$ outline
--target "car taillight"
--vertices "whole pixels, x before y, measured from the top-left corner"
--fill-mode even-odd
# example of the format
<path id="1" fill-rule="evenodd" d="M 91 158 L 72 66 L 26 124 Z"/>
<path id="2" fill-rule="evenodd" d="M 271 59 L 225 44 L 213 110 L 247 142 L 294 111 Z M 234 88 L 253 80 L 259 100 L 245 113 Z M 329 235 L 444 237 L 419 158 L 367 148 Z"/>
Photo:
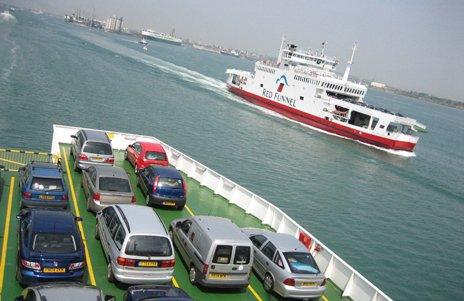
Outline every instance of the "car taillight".
<path id="1" fill-rule="evenodd" d="M 114 157 L 110 157 L 106 159 L 105 162 L 108 163 L 113 164 L 114 162 Z"/>
<path id="2" fill-rule="evenodd" d="M 41 270 L 41 266 L 40 263 L 36 262 L 26 261 L 28 260 L 21 259 L 21 264 L 23 267 L 35 270 Z"/>
<path id="3" fill-rule="evenodd" d="M 131 201 L 132 204 L 135 204 L 136 202 L 136 197 L 134 196 L 132 196 Z"/>
<path id="4" fill-rule="evenodd" d="M 183 178 L 182 181 L 182 186 L 184 193 L 187 193 L 187 187 L 186 182 Z"/>
<path id="5" fill-rule="evenodd" d="M 68 196 L 69 195 L 65 194 L 61 196 L 63 197 L 60 199 L 64 200 L 68 200 Z"/>
<path id="6" fill-rule="evenodd" d="M 87 161 L 88 159 L 87 155 L 83 154 L 81 154 L 78 156 L 79 160 L 82 160 Z"/>
<path id="7" fill-rule="evenodd" d="M 71 263 L 69 266 L 69 270 L 73 270 L 83 268 L 85 265 L 85 261 L 81 261 L 83 262 L 79 262 Z"/>
<path id="8" fill-rule="evenodd" d="M 171 259 L 173 260 L 165 260 L 161 261 L 161 268 L 173 267 L 175 264 L 175 259 Z"/>
<path id="9" fill-rule="evenodd" d="M 99 192 L 95 192 L 93 195 L 93 199 L 96 201 L 99 201 L 100 199 L 100 193 Z"/>
<path id="10" fill-rule="evenodd" d="M 326 279 L 325 277 L 320 285 L 321 286 L 325 286 L 326 284 Z"/>
<path id="11" fill-rule="evenodd" d="M 157 187 L 159 180 L 159 176 L 156 176 L 156 177 L 153 184 L 153 193 L 155 193 L 157 189 Z"/>
<path id="12" fill-rule="evenodd" d="M 30 192 L 23 192 L 22 195 L 23 199 L 31 199 L 32 193 Z"/>
<path id="13" fill-rule="evenodd" d="M 135 261 L 134 259 L 130 259 L 122 257 L 117 257 L 117 263 L 122 266 L 135 266 Z"/>
<path id="14" fill-rule="evenodd" d="M 295 286 L 295 279 L 292 278 L 288 278 L 284 280 L 283 283 L 284 284 L 290 286 Z"/>
<path id="15" fill-rule="evenodd" d="M 208 270 L 208 266 L 209 268 L 208 264 L 204 264 L 203 267 L 203 272 L 202 270 L 203 274 L 207 274 Z"/>

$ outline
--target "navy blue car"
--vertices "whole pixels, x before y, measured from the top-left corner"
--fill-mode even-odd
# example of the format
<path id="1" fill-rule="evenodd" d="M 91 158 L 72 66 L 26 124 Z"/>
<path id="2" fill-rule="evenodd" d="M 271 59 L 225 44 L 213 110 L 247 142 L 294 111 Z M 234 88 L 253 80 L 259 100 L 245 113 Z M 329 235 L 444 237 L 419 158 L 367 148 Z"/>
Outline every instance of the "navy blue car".
<path id="1" fill-rule="evenodd" d="M 77 223 L 81 219 L 74 216 L 71 212 L 67 211 L 42 208 L 22 209 L 17 217 L 19 221 L 19 226 L 18 253 L 17 257 L 18 265 L 16 278 L 23 285 L 28 285 L 50 281 L 82 281 L 85 268 L 85 258 L 83 246 L 80 234 L 78 230 Z"/>
<path id="2" fill-rule="evenodd" d="M 123 298 L 123 301 L 159 300 L 160 301 L 193 301 L 182 289 L 169 286 L 170 285 L 137 285 L 129 287 Z"/>
<path id="3" fill-rule="evenodd" d="M 68 193 L 63 176 L 63 172 L 60 165 L 46 162 L 35 162 L 33 161 L 19 169 L 19 184 L 21 191 L 21 208 L 26 207 L 51 207 L 68 208 Z"/>
<path id="4" fill-rule="evenodd" d="M 174 168 L 161 166 L 152 165 L 140 170 L 137 176 L 137 184 L 146 196 L 146 201 L 147 205 L 158 205 L 169 206 L 181 209 L 186 205 L 186 183 L 179 171 Z"/>

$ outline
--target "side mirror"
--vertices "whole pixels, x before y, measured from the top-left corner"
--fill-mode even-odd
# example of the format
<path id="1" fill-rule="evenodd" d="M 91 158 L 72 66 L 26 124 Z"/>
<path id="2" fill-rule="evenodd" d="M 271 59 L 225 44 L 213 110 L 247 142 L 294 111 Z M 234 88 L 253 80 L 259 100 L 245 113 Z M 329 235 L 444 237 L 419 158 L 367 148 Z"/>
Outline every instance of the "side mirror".
<path id="1" fill-rule="evenodd" d="M 105 295 L 104 300 L 107 301 L 115 301 L 116 300 L 114 296 L 109 295 Z"/>
<path id="2" fill-rule="evenodd" d="M 78 218 L 77 216 L 73 218 L 76 220 L 74 221 L 78 222 L 82 222 L 83 220 L 83 218 L 79 216 Z"/>
<path id="3" fill-rule="evenodd" d="M 77 139 L 77 137 L 78 136 L 74 135 L 69 136 L 74 139 Z"/>

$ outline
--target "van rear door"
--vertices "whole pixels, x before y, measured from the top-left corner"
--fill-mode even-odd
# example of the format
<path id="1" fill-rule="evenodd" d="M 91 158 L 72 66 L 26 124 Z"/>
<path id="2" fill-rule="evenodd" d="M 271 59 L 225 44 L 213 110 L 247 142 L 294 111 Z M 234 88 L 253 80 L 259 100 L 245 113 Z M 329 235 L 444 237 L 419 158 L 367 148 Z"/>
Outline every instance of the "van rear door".
<path id="1" fill-rule="evenodd" d="M 240 281 L 246 279 L 251 271 L 252 253 L 251 245 L 218 244 L 215 249 L 211 261 L 211 265 L 206 276 L 209 280 Z"/>

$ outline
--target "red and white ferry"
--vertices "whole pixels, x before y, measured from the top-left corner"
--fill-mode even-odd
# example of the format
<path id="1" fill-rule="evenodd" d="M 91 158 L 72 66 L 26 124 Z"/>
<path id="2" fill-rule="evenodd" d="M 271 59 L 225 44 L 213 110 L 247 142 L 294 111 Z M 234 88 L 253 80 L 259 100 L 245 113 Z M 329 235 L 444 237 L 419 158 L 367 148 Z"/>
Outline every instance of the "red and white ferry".
<path id="1" fill-rule="evenodd" d="M 255 69 L 253 73 L 234 69 L 228 69 L 227 87 L 231 92 L 240 96 L 252 103 L 256 104 L 279 113 L 290 118 L 323 130 L 332 133 L 368 144 L 388 149 L 412 152 L 418 141 L 418 137 L 412 134 L 418 128 L 426 127 L 414 120 L 408 117 L 366 104 L 363 100 L 367 90 L 366 86 L 348 80 L 350 70 L 356 48 L 355 44 L 349 61 L 343 76 L 339 76 L 334 72 L 339 60 L 325 56 L 325 42 L 321 51 L 299 51 L 296 45 L 286 44 L 283 38 L 277 62 L 260 61 L 255 63 Z"/>

